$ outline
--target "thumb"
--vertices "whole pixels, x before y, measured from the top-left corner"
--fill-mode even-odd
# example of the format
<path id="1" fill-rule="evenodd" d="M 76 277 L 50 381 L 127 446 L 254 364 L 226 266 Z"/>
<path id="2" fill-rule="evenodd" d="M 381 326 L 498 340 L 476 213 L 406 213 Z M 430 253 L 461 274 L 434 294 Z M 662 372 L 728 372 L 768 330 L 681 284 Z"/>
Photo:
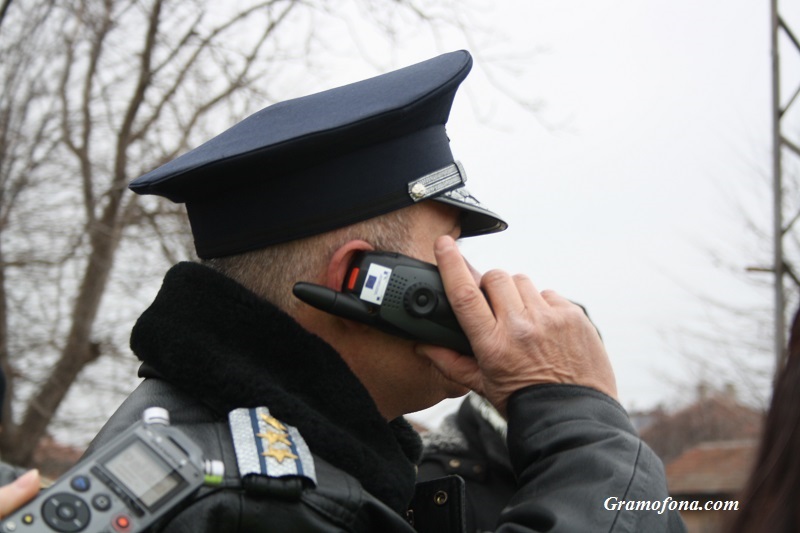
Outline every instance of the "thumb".
<path id="1" fill-rule="evenodd" d="M 455 351 L 450 349 L 431 345 L 420 344 L 416 346 L 417 354 L 428 359 L 445 378 L 473 390 L 479 391 L 482 384 L 480 369 L 475 358 L 462 355 Z"/>
<path id="2" fill-rule="evenodd" d="M 22 476 L 10 484 L 0 488 L 0 517 L 4 517 L 11 513 L 34 497 L 39 491 L 41 481 L 39 471 L 35 469 L 27 472 Z"/>

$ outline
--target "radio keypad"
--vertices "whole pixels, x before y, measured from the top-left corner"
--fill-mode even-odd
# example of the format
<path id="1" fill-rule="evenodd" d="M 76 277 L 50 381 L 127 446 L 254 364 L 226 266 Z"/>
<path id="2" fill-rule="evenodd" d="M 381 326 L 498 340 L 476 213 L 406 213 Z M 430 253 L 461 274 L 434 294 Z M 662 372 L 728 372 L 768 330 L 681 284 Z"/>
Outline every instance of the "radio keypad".
<path id="1" fill-rule="evenodd" d="M 58 493 L 46 499 L 42 506 L 42 518 L 49 526 L 57 531 L 65 533 L 72 533 L 81 531 L 89 524 L 90 512 L 88 506 L 81 498 L 69 493 Z"/>

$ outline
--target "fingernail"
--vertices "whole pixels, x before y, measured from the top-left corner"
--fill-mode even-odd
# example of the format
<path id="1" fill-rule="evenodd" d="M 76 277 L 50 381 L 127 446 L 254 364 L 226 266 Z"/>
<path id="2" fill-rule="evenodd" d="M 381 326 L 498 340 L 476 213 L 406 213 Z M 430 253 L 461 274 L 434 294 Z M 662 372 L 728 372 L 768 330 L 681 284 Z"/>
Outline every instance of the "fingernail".
<path id="1" fill-rule="evenodd" d="M 440 253 L 448 250 L 454 246 L 455 241 L 449 236 L 440 236 L 436 241 L 435 246 L 435 250 Z"/>

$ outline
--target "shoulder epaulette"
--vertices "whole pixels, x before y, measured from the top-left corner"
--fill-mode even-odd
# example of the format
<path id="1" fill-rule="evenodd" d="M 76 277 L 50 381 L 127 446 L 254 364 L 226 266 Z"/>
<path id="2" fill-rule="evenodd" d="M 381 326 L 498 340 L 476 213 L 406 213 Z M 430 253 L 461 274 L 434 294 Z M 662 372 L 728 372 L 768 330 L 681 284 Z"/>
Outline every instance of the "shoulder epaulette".
<path id="1" fill-rule="evenodd" d="M 298 479 L 316 486 L 317 481 L 313 457 L 306 443 L 297 429 L 274 418 L 267 407 L 241 408 L 231 411 L 228 416 L 240 474 L 244 481 L 248 476 L 260 476 L 270 478 Z"/>

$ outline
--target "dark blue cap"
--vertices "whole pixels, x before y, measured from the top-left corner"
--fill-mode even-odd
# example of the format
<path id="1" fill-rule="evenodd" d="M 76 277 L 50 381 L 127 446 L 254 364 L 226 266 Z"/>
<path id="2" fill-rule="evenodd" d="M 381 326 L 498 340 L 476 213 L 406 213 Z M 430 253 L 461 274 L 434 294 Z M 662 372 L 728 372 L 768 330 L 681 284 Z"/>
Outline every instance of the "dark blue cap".
<path id="1" fill-rule="evenodd" d="M 505 230 L 507 223 L 485 208 L 463 187 L 466 179 L 462 165 L 454 160 L 445 127 L 456 91 L 471 69 L 472 59 L 467 51 L 457 51 L 356 83 L 272 105 L 252 115 L 206 143 L 133 181 L 129 187 L 138 194 L 155 194 L 186 204 L 198 255 L 202 258 L 225 256 L 322 233 L 430 199 L 454 205 L 462 210 L 462 237 Z"/>

